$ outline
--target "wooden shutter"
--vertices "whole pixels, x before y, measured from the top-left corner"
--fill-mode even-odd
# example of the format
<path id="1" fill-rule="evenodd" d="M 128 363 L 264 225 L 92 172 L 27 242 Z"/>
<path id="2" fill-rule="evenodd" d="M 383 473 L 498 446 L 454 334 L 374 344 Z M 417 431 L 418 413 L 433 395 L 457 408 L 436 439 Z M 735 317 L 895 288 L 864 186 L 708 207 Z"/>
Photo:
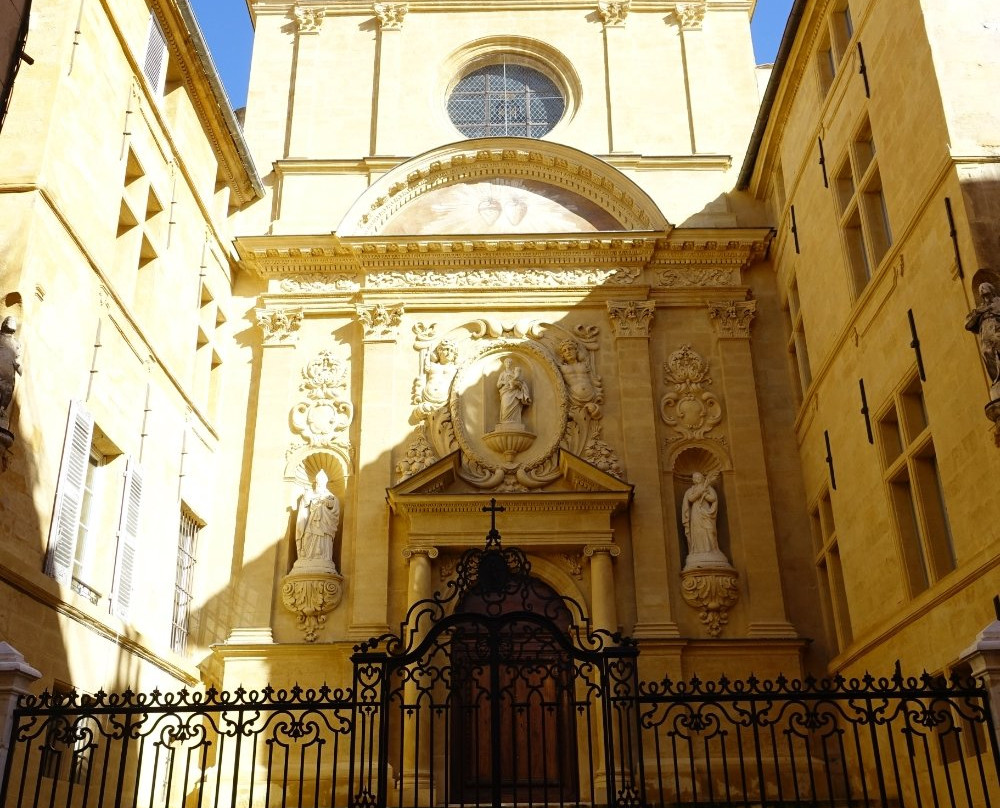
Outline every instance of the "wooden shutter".
<path id="1" fill-rule="evenodd" d="M 118 529 L 114 581 L 111 602 L 112 613 L 122 619 L 127 619 L 133 586 L 137 545 L 140 527 L 140 514 L 143 480 L 141 468 L 135 458 L 129 457 L 127 463 L 122 505 Z"/>
<path id="2" fill-rule="evenodd" d="M 70 407 L 66 435 L 57 486 L 53 516 L 49 537 L 46 573 L 62 583 L 69 584 L 71 579 L 85 484 L 90 456 L 94 424 L 94 419 L 81 402 L 72 401 Z"/>
<path id="3" fill-rule="evenodd" d="M 167 50 L 165 37 L 155 15 L 151 15 L 148 34 L 147 45 L 143 66 L 143 72 L 152 87 L 155 96 L 160 97 L 164 92 L 167 58 Z"/>

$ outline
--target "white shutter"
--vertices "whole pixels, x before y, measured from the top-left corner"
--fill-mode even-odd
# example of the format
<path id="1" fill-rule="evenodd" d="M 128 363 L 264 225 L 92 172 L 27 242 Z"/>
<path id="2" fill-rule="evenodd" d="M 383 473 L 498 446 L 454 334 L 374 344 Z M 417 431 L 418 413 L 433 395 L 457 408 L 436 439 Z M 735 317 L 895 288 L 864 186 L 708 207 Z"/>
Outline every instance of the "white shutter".
<path id="1" fill-rule="evenodd" d="M 117 547 L 113 590 L 111 600 L 111 612 L 122 619 L 127 619 L 133 586 L 137 545 L 140 527 L 140 511 L 143 480 L 141 468 L 135 458 L 129 457 L 127 463 L 122 505 L 117 536 Z"/>
<path id="2" fill-rule="evenodd" d="M 66 435 L 57 486 L 53 516 L 49 537 L 46 573 L 62 583 L 70 584 L 82 504 L 89 462 L 94 424 L 94 419 L 81 402 L 72 401 L 70 407 Z"/>
<path id="3" fill-rule="evenodd" d="M 150 84 L 156 97 L 161 97 L 164 91 L 166 71 L 167 55 L 166 41 L 162 30 L 155 16 L 151 14 L 148 34 L 146 51 L 143 66 L 143 72 Z"/>

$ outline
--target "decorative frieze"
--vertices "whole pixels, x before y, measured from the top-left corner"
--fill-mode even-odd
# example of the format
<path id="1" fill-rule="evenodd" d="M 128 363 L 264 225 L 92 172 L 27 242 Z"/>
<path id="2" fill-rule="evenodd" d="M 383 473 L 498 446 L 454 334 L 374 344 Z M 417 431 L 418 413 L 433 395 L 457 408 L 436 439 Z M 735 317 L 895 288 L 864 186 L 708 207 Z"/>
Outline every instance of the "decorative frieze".
<path id="1" fill-rule="evenodd" d="M 757 304 L 755 300 L 741 301 L 708 302 L 709 316 L 719 337 L 730 338 L 750 338 L 750 325 L 756 314 Z"/>
<path id="2" fill-rule="evenodd" d="M 614 336 L 620 338 L 649 338 L 656 305 L 654 301 L 607 301 L 608 313 Z"/>
<path id="3" fill-rule="evenodd" d="M 604 2 L 604 0 L 598 1 L 597 11 L 605 27 L 624 27 L 626 18 L 630 10 L 630 4 L 629 0 L 625 0 L 625 2 Z"/>
<path id="4" fill-rule="evenodd" d="M 303 311 L 302 307 L 281 309 L 259 308 L 255 310 L 257 325 L 262 329 L 264 346 L 269 346 L 294 343 L 303 318 Z"/>
<path id="5" fill-rule="evenodd" d="M 589 287 L 605 285 L 634 285 L 642 272 L 639 267 L 620 267 L 607 269 L 592 268 L 552 270 L 542 269 L 509 270 L 493 269 L 442 272 L 430 270 L 422 271 L 389 271 L 371 273 L 366 279 L 366 287 L 371 288 L 540 288 Z"/>
<path id="6" fill-rule="evenodd" d="M 328 273 L 320 275 L 301 274 L 283 278 L 279 285 L 280 292 L 294 294 L 328 294 L 351 293 L 360 289 L 356 273 Z"/>
<path id="7" fill-rule="evenodd" d="M 355 307 L 363 329 L 365 342 L 392 342 L 396 340 L 404 309 L 402 304 L 388 305 L 378 303 L 369 305 L 359 304 Z"/>
<path id="8" fill-rule="evenodd" d="M 684 269 L 672 268 L 661 270 L 656 274 L 656 285 L 664 287 L 690 287 L 733 286 L 739 283 L 739 269 L 727 267 L 685 267 Z"/>
<path id="9" fill-rule="evenodd" d="M 374 3 L 373 10 L 378 20 L 380 28 L 384 31 L 401 30 L 404 18 L 408 11 L 408 4 L 404 3 Z"/>

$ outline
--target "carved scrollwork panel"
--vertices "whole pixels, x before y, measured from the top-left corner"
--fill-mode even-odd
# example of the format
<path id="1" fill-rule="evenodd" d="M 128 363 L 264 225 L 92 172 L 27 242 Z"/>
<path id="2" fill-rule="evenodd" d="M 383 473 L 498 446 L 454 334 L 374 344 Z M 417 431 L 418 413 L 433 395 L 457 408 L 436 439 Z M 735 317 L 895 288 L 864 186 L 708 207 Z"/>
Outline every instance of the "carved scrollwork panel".
<path id="1" fill-rule="evenodd" d="M 674 386 L 660 400 L 660 411 L 662 419 L 682 437 L 692 439 L 704 438 L 722 419 L 722 406 L 714 394 L 705 390 L 704 386 L 713 383 L 708 374 L 708 363 L 687 344 L 678 350 L 673 352 L 664 364 L 664 382 Z"/>
<path id="2" fill-rule="evenodd" d="M 347 394 L 348 366 L 330 351 L 321 351 L 302 371 L 303 380 L 299 388 L 305 397 L 293 406 L 290 415 L 291 429 L 306 446 L 331 448 L 338 447 L 346 450 L 350 449 L 349 428 L 353 420 L 354 409 Z"/>

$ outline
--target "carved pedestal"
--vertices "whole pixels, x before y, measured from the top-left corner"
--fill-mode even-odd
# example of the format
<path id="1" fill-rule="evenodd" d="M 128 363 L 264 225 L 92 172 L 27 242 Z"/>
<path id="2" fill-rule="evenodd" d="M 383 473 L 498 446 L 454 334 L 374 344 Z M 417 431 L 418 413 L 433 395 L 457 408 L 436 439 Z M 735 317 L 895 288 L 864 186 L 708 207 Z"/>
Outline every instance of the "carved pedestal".
<path id="1" fill-rule="evenodd" d="M 343 576 L 335 572 L 300 571 L 294 569 L 283 579 L 281 589 L 282 600 L 286 608 L 296 614 L 299 625 L 303 631 L 305 642 L 311 643 L 317 640 L 318 631 L 325 625 L 327 615 L 339 605 L 343 592 Z"/>
<path id="2" fill-rule="evenodd" d="M 687 569 L 681 573 L 681 592 L 686 603 L 699 611 L 700 620 L 706 626 L 710 636 L 717 637 L 728 620 L 728 610 L 736 603 L 739 593 L 737 585 L 738 573 L 731 567 L 718 566 Z"/>

